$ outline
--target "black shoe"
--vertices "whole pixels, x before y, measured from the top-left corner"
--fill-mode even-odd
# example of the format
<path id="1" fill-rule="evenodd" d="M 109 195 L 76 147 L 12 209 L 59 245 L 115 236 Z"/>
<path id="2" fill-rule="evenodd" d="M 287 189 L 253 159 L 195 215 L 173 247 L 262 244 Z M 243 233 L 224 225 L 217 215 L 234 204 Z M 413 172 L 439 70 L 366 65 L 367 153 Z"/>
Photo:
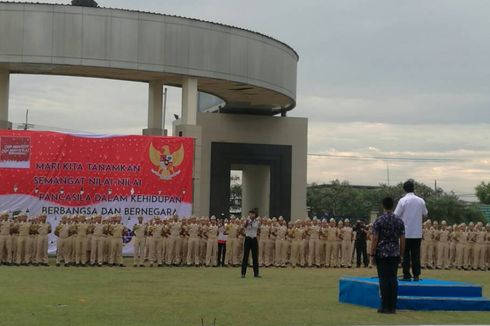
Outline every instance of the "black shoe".
<path id="1" fill-rule="evenodd" d="M 404 281 L 409 282 L 411 281 L 411 276 L 402 276 L 404 277 L 400 279 L 400 281 Z"/>
<path id="2" fill-rule="evenodd" d="M 241 278 L 245 278 L 245 275 L 243 274 L 242 273 Z"/>
<path id="3" fill-rule="evenodd" d="M 56 266 L 59 267 L 60 267 L 60 263 L 56 263 Z"/>
<path id="4" fill-rule="evenodd" d="M 415 277 L 414 276 L 413 281 L 416 282 L 420 281 L 420 278 L 419 277 Z"/>
<path id="5" fill-rule="evenodd" d="M 391 310 L 387 310 L 386 313 L 389 314 L 396 314 L 396 310 L 394 309 L 389 309 Z"/>
<path id="6" fill-rule="evenodd" d="M 254 278 L 261 278 L 263 277 L 259 275 L 255 275 Z"/>
<path id="7" fill-rule="evenodd" d="M 142 264 L 140 265 L 138 266 L 140 267 L 144 267 L 146 266 Z"/>
<path id="8" fill-rule="evenodd" d="M 384 314 L 388 313 L 388 310 L 382 308 L 378 308 L 377 312 L 380 313 Z"/>

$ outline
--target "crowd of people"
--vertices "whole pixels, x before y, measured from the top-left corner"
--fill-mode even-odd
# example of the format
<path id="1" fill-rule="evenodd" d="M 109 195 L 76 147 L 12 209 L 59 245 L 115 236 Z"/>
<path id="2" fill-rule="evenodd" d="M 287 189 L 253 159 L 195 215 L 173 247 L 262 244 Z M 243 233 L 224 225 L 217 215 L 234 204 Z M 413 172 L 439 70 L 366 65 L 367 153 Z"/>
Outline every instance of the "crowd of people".
<path id="1" fill-rule="evenodd" d="M 155 217 L 147 221 L 138 216 L 138 222 L 130 229 L 124 226 L 119 215 L 106 217 L 96 216 L 88 218 L 82 215 L 64 216 L 54 229 L 46 222 L 47 216 L 43 215 L 29 219 L 26 213 L 11 217 L 7 211 L 0 215 L 0 262 L 5 265 L 48 265 L 48 235 L 53 231 L 57 238 L 56 262 L 57 266 L 123 266 L 123 237 L 129 235 L 134 249 L 133 266 L 240 266 L 243 252 L 245 218 L 218 219 L 214 217 L 166 218 Z M 299 219 L 289 222 L 282 218 L 263 218 L 259 219 L 258 246 L 258 262 L 261 267 L 305 267 L 332 268 L 371 267 L 373 263 L 367 253 L 372 238 L 371 226 L 358 221 L 352 225 L 349 220 Z M 490 266 L 490 223 L 485 226 L 482 222 L 449 226 L 445 221 L 428 221 L 424 222 L 421 249 L 421 268 L 481 270 L 488 270 Z"/>

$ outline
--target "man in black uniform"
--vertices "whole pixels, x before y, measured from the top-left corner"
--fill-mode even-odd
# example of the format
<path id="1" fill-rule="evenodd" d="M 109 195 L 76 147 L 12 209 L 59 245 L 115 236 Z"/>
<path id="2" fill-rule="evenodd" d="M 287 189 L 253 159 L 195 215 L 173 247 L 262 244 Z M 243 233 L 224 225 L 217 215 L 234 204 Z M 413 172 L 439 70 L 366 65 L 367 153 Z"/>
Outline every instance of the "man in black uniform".
<path id="1" fill-rule="evenodd" d="M 357 265 L 358 269 L 361 265 L 361 257 L 362 255 L 362 260 L 364 267 L 368 267 L 367 246 L 367 234 L 364 222 L 358 220 L 356 224 L 354 229 L 355 233 L 355 247 L 357 259 Z"/>

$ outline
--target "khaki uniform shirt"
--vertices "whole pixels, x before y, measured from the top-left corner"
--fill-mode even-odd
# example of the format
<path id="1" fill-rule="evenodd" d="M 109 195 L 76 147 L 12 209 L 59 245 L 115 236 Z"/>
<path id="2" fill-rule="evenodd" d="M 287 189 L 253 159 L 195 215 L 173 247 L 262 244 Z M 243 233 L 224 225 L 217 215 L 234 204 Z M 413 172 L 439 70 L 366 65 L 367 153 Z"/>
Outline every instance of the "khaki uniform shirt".
<path id="1" fill-rule="evenodd" d="M 191 223 L 193 224 L 188 225 L 188 229 L 189 237 L 192 238 L 197 238 L 199 236 L 199 232 L 200 228 L 199 224 L 195 223 Z"/>
<path id="2" fill-rule="evenodd" d="M 308 231 L 310 236 L 310 239 L 313 240 L 318 240 L 320 236 L 321 228 L 321 227 L 317 225 L 313 225 L 311 226 L 310 226 Z"/>
<path id="3" fill-rule="evenodd" d="M 337 240 L 338 233 L 338 229 L 335 227 L 328 227 L 327 230 L 327 240 L 332 241 Z"/>
<path id="4" fill-rule="evenodd" d="M 163 229 L 163 225 L 152 225 L 150 228 L 151 236 L 154 238 L 161 238 L 164 236 L 162 235 Z"/>
<path id="5" fill-rule="evenodd" d="M 207 230 L 207 235 L 208 239 L 217 239 L 218 226 L 216 225 L 210 225 Z"/>
<path id="6" fill-rule="evenodd" d="M 305 231 L 305 229 L 301 227 L 297 227 L 293 229 L 293 236 L 294 240 L 303 240 L 304 235 Z"/>
<path id="7" fill-rule="evenodd" d="M 173 237 L 179 237 L 182 229 L 182 224 L 179 222 L 174 222 L 170 224 L 170 235 Z"/>
<path id="8" fill-rule="evenodd" d="M 487 232 L 485 231 L 477 231 L 479 232 L 475 232 L 475 242 L 478 244 L 485 244 L 485 237 Z"/>
<path id="9" fill-rule="evenodd" d="M 134 234 L 137 239 L 144 239 L 145 236 L 146 226 L 144 223 L 140 224 L 138 223 L 133 226 L 133 230 Z"/>
<path id="10" fill-rule="evenodd" d="M 278 240 L 285 240 L 286 236 L 287 232 L 288 234 L 288 230 L 287 227 L 284 225 L 280 225 L 282 226 L 278 226 L 276 230 L 276 235 Z"/>
<path id="11" fill-rule="evenodd" d="M 106 225 L 101 223 L 95 223 L 93 227 L 93 235 L 97 237 L 103 237 L 105 235 L 104 232 L 106 229 Z"/>
<path id="12" fill-rule="evenodd" d="M 70 225 L 68 224 L 62 224 L 58 225 L 60 226 L 59 234 L 59 238 L 64 239 L 68 238 L 69 237 L 69 233 Z"/>
<path id="13" fill-rule="evenodd" d="M 19 223 L 19 236 L 28 236 L 30 231 L 31 225 L 33 225 L 29 222 L 23 222 Z"/>
<path id="14" fill-rule="evenodd" d="M 85 223 L 81 223 L 77 224 L 77 235 L 80 237 L 86 237 L 88 233 L 89 224 Z"/>
<path id="15" fill-rule="evenodd" d="M 0 235 L 5 236 L 10 235 L 10 231 L 13 224 L 12 222 L 8 221 L 2 221 L 4 222 L 0 222 Z"/>
<path id="16" fill-rule="evenodd" d="M 264 240 L 268 240 L 271 228 L 269 225 L 261 225 L 260 228 L 260 239 Z"/>
<path id="17" fill-rule="evenodd" d="M 40 223 L 38 226 L 38 234 L 42 236 L 45 236 L 49 234 L 50 233 L 51 225 L 48 223 Z"/>
<path id="18" fill-rule="evenodd" d="M 353 238 L 353 229 L 350 227 L 346 227 L 348 226 L 341 228 L 341 232 L 342 240 L 347 242 L 351 242 Z"/>
<path id="19" fill-rule="evenodd" d="M 114 224 L 111 229 L 112 231 L 112 237 L 115 238 L 122 238 L 125 226 L 121 224 Z"/>
<path id="20" fill-rule="evenodd" d="M 229 223 L 226 228 L 227 232 L 228 238 L 236 238 L 237 236 L 238 230 L 238 226 L 236 224 L 232 223 Z"/>
<path id="21" fill-rule="evenodd" d="M 468 235 L 467 232 L 463 231 L 457 231 L 455 235 L 455 237 L 456 241 L 460 243 L 465 244 L 467 243 L 467 239 Z"/>
<path id="22" fill-rule="evenodd" d="M 442 230 L 438 231 L 438 237 L 440 242 L 445 243 L 449 241 L 449 231 L 447 230 Z"/>

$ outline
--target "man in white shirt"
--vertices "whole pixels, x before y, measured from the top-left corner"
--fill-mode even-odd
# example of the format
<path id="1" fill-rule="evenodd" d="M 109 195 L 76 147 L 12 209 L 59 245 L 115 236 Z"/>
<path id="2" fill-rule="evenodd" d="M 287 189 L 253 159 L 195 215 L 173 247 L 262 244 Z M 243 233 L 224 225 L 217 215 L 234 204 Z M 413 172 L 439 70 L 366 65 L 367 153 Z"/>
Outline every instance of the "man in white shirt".
<path id="1" fill-rule="evenodd" d="M 408 180 L 403 185 L 406 195 L 400 199 L 394 212 L 394 214 L 404 222 L 405 230 L 406 243 L 404 252 L 402 265 L 403 269 L 403 280 L 407 281 L 411 281 L 412 277 L 410 270 L 411 267 L 414 281 L 418 281 L 421 271 L 420 252 L 422 233 L 422 219 L 427 216 L 428 212 L 424 200 L 414 194 L 414 180 Z"/>
<path id="2" fill-rule="evenodd" d="M 245 234 L 244 247 L 243 257 L 241 269 L 241 277 L 245 278 L 246 271 L 248 263 L 250 251 L 252 252 L 252 259 L 253 265 L 254 277 L 260 278 L 259 272 L 258 259 L 258 242 L 257 238 L 260 232 L 260 223 L 257 218 L 257 213 L 252 210 L 249 213 L 245 223 L 244 230 Z"/>

